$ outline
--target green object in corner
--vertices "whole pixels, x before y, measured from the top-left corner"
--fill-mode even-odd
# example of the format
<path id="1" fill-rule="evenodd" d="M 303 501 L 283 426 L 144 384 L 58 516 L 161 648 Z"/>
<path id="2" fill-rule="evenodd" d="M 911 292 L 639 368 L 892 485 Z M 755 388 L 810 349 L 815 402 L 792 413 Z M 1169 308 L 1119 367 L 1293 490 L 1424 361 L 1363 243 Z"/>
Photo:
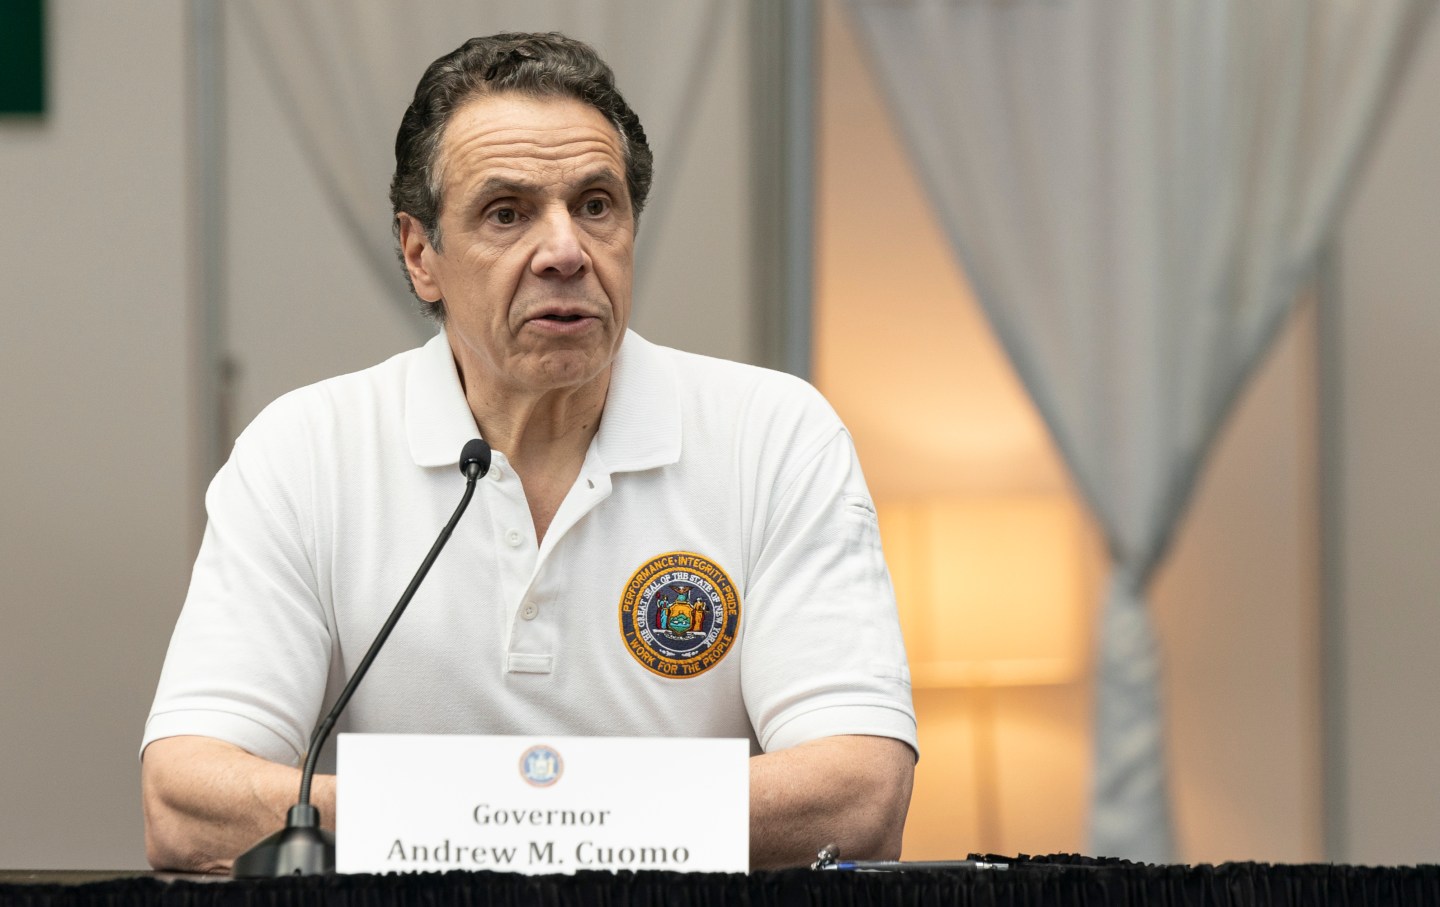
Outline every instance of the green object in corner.
<path id="1" fill-rule="evenodd" d="M 44 113 L 45 93 L 44 0 L 0 0 L 0 116 L 15 114 L 39 115 Z"/>

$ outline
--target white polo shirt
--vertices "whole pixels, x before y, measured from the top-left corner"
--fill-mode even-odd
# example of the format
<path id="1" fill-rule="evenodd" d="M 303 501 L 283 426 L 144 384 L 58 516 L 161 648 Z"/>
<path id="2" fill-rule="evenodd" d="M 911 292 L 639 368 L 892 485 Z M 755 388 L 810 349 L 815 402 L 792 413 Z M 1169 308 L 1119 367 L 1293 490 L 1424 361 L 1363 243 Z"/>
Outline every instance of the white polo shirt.
<path id="1" fill-rule="evenodd" d="M 500 452 L 462 520 L 342 718 L 339 730 L 375 732 L 749 737 L 756 753 L 842 733 L 887 736 L 917 745 L 907 666 L 871 502 L 848 433 L 817 391 L 792 376 L 654 346 L 631 332 L 617 357 L 602 421 L 576 481 L 538 546 L 523 488 Z M 458 454 L 476 430 L 443 332 L 429 343 L 363 372 L 329 380 L 280 397 L 244 432 L 207 493 L 209 521 L 187 598 L 172 640 L 143 742 L 181 734 L 220 738 L 273 761 L 298 763 L 314 725 L 337 696 L 462 496 Z"/>

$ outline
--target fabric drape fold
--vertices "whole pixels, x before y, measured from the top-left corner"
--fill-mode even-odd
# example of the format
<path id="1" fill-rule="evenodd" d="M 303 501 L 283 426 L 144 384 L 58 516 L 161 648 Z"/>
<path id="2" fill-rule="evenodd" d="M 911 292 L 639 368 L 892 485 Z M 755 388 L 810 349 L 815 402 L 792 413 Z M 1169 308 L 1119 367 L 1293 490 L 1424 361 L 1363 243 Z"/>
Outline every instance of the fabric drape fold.
<path id="1" fill-rule="evenodd" d="M 1185 509 L 1201 466 L 1236 395 L 1265 352 L 1313 267 L 1433 0 L 1295 0 L 1171 3 L 1131 0 L 1107 3 L 993 2 L 986 0 L 848 0 L 890 106 L 956 255 L 1106 537 L 1114 568 L 1098 628 L 1096 738 L 1091 849 L 1098 854 L 1161 862 L 1173 858 L 1160 703 L 1160 656 L 1144 591 Z"/>

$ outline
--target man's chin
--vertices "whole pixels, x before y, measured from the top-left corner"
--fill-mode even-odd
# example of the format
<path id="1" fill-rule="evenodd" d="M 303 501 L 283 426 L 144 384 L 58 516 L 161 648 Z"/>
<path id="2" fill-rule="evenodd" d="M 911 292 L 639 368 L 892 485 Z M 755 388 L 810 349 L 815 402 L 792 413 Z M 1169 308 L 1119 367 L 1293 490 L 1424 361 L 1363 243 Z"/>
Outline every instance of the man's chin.
<path id="1" fill-rule="evenodd" d="M 613 362 L 613 354 L 608 348 L 600 349 L 591 347 L 586 349 L 557 349 L 547 351 L 527 360 L 516 371 L 516 377 L 524 376 L 525 383 L 535 390 L 549 390 L 580 389 L 608 377 L 609 370 Z"/>

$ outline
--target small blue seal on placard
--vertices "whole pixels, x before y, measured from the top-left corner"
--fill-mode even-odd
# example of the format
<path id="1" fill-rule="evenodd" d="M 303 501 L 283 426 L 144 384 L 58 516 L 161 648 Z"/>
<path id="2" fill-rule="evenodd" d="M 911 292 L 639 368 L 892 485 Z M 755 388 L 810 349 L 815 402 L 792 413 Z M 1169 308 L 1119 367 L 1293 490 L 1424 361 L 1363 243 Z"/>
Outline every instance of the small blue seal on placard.
<path id="1" fill-rule="evenodd" d="M 527 783 L 537 787 L 547 787 L 556 783 L 563 773 L 563 761 L 559 753 L 552 748 L 544 745 L 530 747 L 522 756 L 519 763 L 520 773 Z"/>

